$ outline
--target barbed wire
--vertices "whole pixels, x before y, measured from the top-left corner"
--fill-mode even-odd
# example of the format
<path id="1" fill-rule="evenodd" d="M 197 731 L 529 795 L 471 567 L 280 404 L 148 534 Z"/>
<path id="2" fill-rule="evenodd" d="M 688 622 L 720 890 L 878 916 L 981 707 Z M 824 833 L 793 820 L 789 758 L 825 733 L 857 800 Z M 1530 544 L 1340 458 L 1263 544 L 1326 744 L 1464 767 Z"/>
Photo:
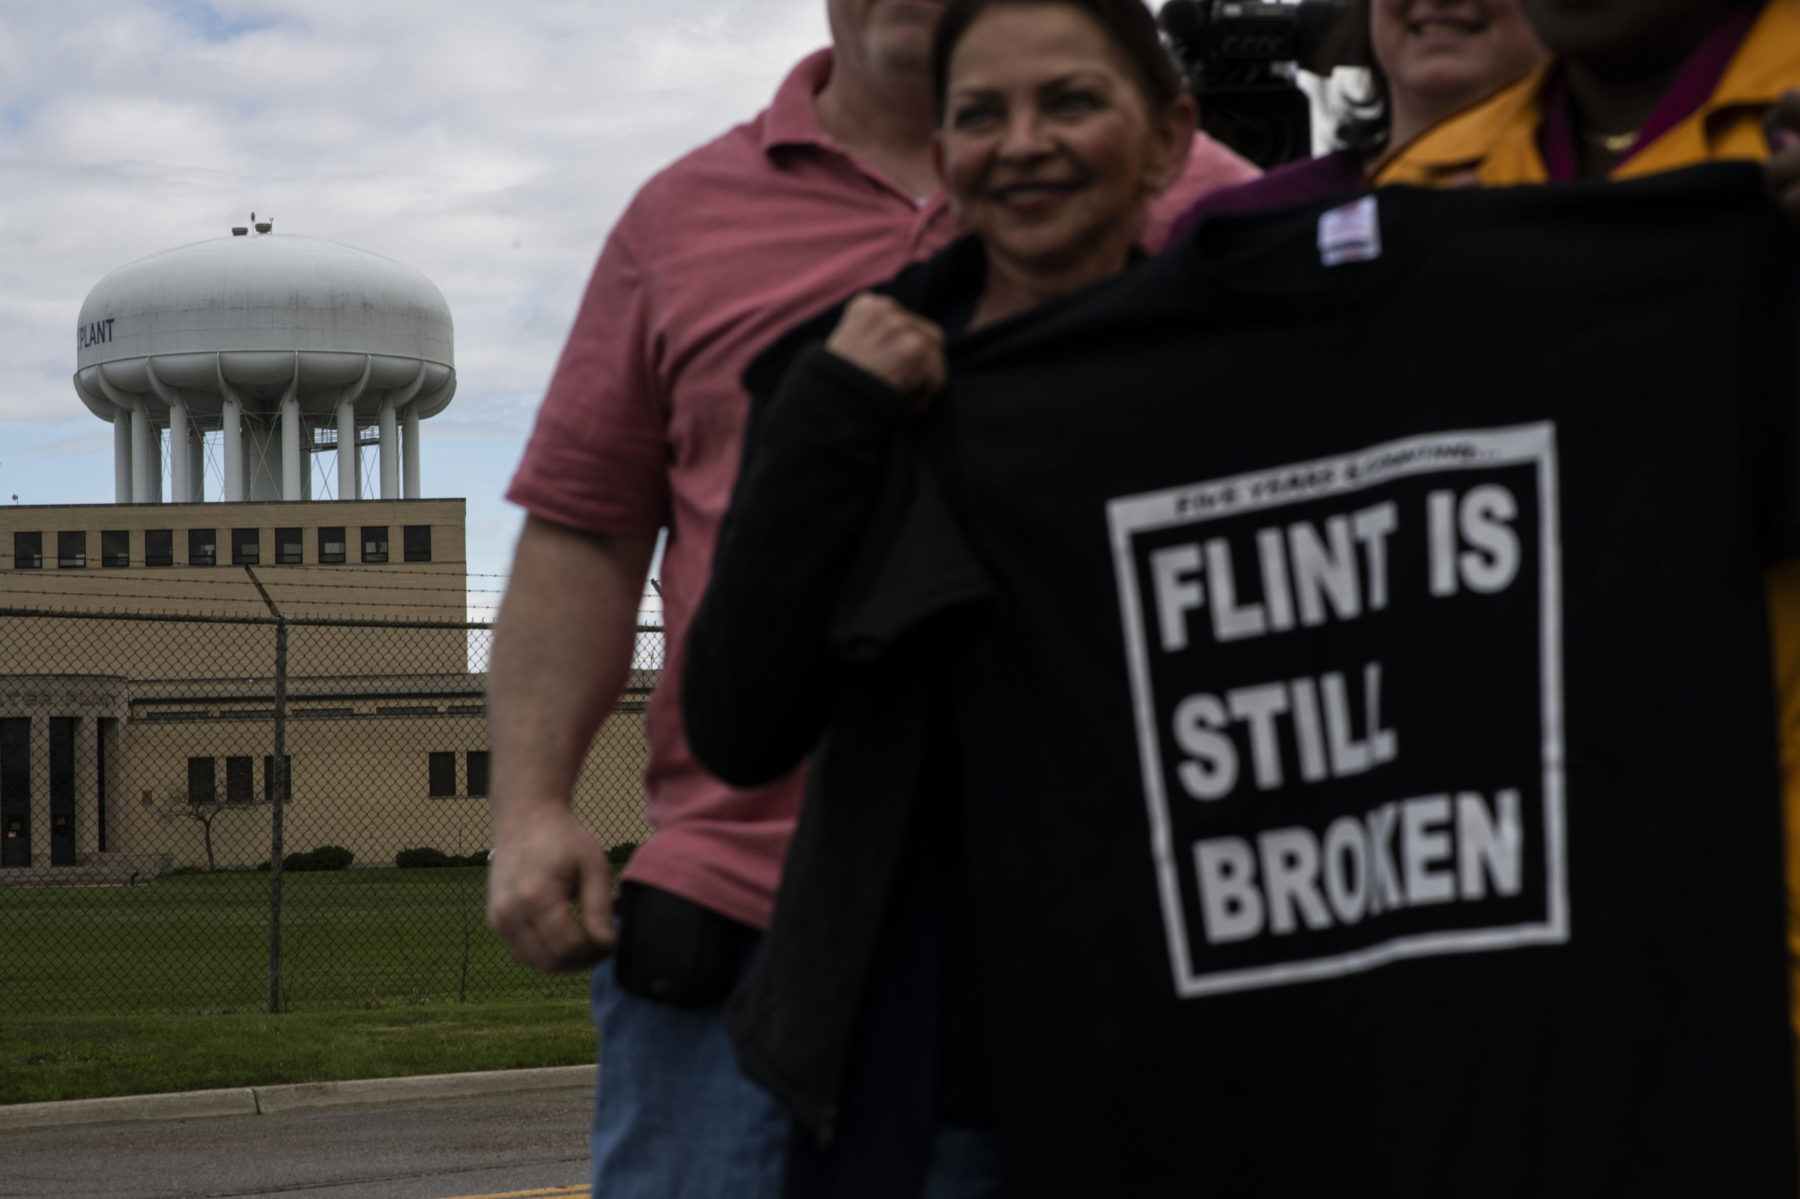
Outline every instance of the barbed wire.
<path id="1" fill-rule="evenodd" d="M 30 577 L 43 577 L 67 570 L 82 570 L 85 577 L 111 577 L 104 572 L 123 570 L 141 571 L 230 569 L 244 565 L 240 563 L 218 563 L 212 566 L 171 563 L 167 565 L 151 566 L 141 561 L 134 561 L 126 566 L 42 567 L 15 568 L 9 565 L 0 565 L 0 572 L 9 577 L 27 577 L 25 571 L 34 572 Z M 360 572 L 372 567 L 395 566 L 413 569 L 425 566 L 457 566 L 467 564 L 463 562 L 433 561 L 409 563 L 256 563 L 250 565 L 275 567 L 284 572 L 311 571 L 331 571 Z M 479 572 L 465 571 L 462 578 L 510 581 L 510 572 Z M 11 563 L 15 555 L 0 552 L 0 564 Z M 501 587 L 481 591 L 485 593 L 500 594 L 505 590 Z M 651 590 L 652 582 L 646 581 L 646 591 Z M 16 569 L 20 571 L 18 575 L 11 574 Z"/>
<path id="2" fill-rule="evenodd" d="M 252 589 L 251 594 L 161 595 L 138 592 L 109 592 L 101 596 L 89 592 L 33 589 L 8 593 L 0 593 L 0 597 L 21 601 L 47 599 L 81 601 L 88 605 L 123 600 L 154 602 L 163 605 L 180 602 L 214 605 L 221 604 L 241 604 L 264 610 L 265 605 Z M 433 602 L 421 599 L 403 601 L 369 602 L 368 607 L 398 607 L 439 611 L 497 611 L 499 604 L 487 602 Z M 278 600 L 281 606 L 298 605 L 310 608 L 345 608 L 342 599 L 283 596 Z M 639 610 L 660 615 L 660 609 L 646 605 Z M 106 610 L 130 613 L 143 609 L 125 608 Z M 199 617 L 205 614 L 190 609 L 184 614 Z M 45 609 L 46 614 L 56 614 L 57 609 Z M 163 606 L 154 614 L 170 610 Z"/>
<path id="3" fill-rule="evenodd" d="M 383 563 L 348 562 L 340 563 L 309 562 L 297 563 L 258 562 L 252 565 L 280 566 L 284 571 L 359 571 L 374 567 L 401 567 L 409 569 L 431 566 L 467 566 L 467 560 L 434 559 L 426 561 L 407 562 L 402 559 Z M 209 570 L 244 565 L 240 563 L 218 562 L 212 565 L 181 563 L 170 563 L 153 566 L 140 559 L 131 561 L 123 566 L 86 565 L 82 567 L 58 567 L 50 565 L 22 568 L 0 565 L 0 571 L 10 571 L 14 569 L 35 570 L 52 573 L 59 569 L 102 570 L 163 570 L 178 569 Z M 511 572 L 481 572 L 465 571 L 465 578 L 508 580 Z M 0 549 L 0 564 L 10 564 L 16 560 L 15 554 Z M 55 554 L 34 555 L 41 561 L 54 560 Z"/>
<path id="4" fill-rule="evenodd" d="M 0 617 L 12 619 L 77 620 L 87 621 L 113 619 L 186 623 L 224 622 L 274 624 L 278 619 L 268 614 L 267 606 L 257 599 L 241 601 L 256 611 L 249 615 L 164 609 L 152 610 L 129 608 L 68 608 L 46 607 L 29 604 L 0 605 Z M 493 621 L 445 620 L 408 621 L 354 614 L 354 615 L 283 617 L 290 624 L 305 626 L 461 628 L 492 630 Z M 634 630 L 639 634 L 664 633 L 665 624 L 641 619 L 646 614 L 641 611 Z M 408 604 L 408 608 L 435 608 L 448 611 L 466 611 L 462 605 Z M 85 595 L 62 598 L 92 599 Z M 117 597 L 161 599 L 165 597 Z"/>
<path id="5" fill-rule="evenodd" d="M 335 594 L 350 592 L 396 592 L 410 594 L 441 594 L 449 588 L 421 583 L 409 585 L 301 583 L 277 577 L 264 579 L 265 584 L 280 588 L 284 595 L 298 589 L 329 591 Z M 109 576 L 101 585 L 109 589 L 102 593 L 48 589 L 36 587 L 6 588 L 1 594 L 51 594 L 66 595 L 99 594 L 110 596 L 124 594 L 110 589 L 115 585 L 142 584 L 147 581 L 141 576 Z M 165 581 L 170 587 L 186 591 L 216 591 L 250 586 L 246 580 L 214 577 L 206 579 L 170 579 Z M 488 588 L 459 588 L 461 594 L 475 596 L 499 596 L 504 594 L 504 589 Z M 318 602 L 304 597 L 293 597 L 294 602 Z M 162 583 L 166 580 L 147 580 L 154 583 Z"/>
<path id="6" fill-rule="evenodd" d="M 249 595 L 161 595 L 133 592 L 112 592 L 102 595 L 81 592 L 34 589 L 28 592 L 12 592 L 9 599 L 40 599 L 46 597 L 67 600 L 80 600 L 88 602 L 122 600 L 156 601 L 160 603 L 183 602 L 214 604 L 244 603 L 263 610 L 266 606 L 252 588 Z M 435 603 L 423 600 L 410 600 L 403 603 L 396 601 L 386 606 L 454 611 L 463 611 L 471 606 L 467 603 Z M 281 602 L 304 605 L 343 607 L 342 601 L 285 597 Z"/>

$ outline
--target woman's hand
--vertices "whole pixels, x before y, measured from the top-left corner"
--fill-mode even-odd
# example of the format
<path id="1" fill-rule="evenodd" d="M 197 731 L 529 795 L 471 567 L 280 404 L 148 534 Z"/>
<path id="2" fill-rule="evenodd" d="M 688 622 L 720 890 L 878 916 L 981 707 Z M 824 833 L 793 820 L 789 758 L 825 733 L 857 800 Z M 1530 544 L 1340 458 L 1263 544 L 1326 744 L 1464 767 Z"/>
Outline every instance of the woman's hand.
<path id="1" fill-rule="evenodd" d="M 1765 126 L 1772 154 L 1766 170 L 1771 191 L 1776 202 L 1791 219 L 1800 222 L 1800 89 L 1791 89 L 1783 94 L 1771 107 L 1766 117 Z"/>
<path id="2" fill-rule="evenodd" d="M 913 402 L 915 410 L 945 385 L 947 372 L 942 328 L 890 299 L 867 292 L 853 297 L 826 343 L 827 350 L 881 379 Z"/>

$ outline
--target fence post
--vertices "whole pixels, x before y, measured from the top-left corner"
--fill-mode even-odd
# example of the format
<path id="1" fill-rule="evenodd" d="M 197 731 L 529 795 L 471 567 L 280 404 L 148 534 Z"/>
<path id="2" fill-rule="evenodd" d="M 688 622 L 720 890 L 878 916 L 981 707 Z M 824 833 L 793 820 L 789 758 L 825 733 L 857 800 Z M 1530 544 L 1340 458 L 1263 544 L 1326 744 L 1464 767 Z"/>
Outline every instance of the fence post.
<path id="1" fill-rule="evenodd" d="M 284 813 L 288 784 L 286 745 L 286 712 L 288 629 L 286 619 L 278 617 L 275 632 L 274 716 L 271 800 L 270 923 L 268 988 L 268 1011 L 278 1014 L 281 1010 L 282 928 Z"/>
<path id="2" fill-rule="evenodd" d="M 273 673 L 274 704 L 273 709 L 273 754 L 269 769 L 271 813 L 269 914 L 268 1010 L 272 1015 L 281 1012 L 283 866 L 284 812 L 288 782 L 286 760 L 286 709 L 288 624 L 251 566 L 243 568 L 275 620 L 275 657 Z"/>

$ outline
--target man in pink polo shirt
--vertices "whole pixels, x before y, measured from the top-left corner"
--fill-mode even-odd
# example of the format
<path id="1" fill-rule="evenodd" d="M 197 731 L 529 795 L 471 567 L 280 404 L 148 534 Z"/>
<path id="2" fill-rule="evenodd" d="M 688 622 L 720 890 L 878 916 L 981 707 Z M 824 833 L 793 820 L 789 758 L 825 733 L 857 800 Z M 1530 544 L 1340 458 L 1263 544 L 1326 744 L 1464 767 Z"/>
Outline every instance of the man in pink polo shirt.
<path id="1" fill-rule="evenodd" d="M 618 968 L 595 970 L 593 1007 L 604 1057 L 594 1119 L 594 1194 L 618 1199 L 777 1195 L 788 1123 L 769 1098 L 738 1074 L 718 1018 L 722 1000 L 767 924 L 800 793 L 798 777 L 756 791 L 731 790 L 693 761 L 678 720 L 684 634 L 707 580 L 716 533 L 734 481 L 747 405 L 738 378 L 752 356 L 795 322 L 943 247 L 958 231 L 932 176 L 928 45 L 942 0 L 827 0 L 833 46 L 800 62 L 765 111 L 668 167 L 639 192 L 605 245 L 508 497 L 529 510 L 497 625 L 489 683 L 493 754 L 490 922 L 516 958 L 543 971 L 585 968 L 619 950 Z M 637 607 L 657 534 L 669 530 L 661 577 L 668 655 L 648 712 L 647 817 L 656 831 L 628 868 L 615 935 L 605 852 L 570 814 L 570 790 L 593 735 L 619 695 L 631 662 Z M 1159 245 L 1170 219 L 1206 191 L 1254 176 L 1247 162 L 1202 138 L 1183 181 L 1164 198 L 1145 241 Z"/>

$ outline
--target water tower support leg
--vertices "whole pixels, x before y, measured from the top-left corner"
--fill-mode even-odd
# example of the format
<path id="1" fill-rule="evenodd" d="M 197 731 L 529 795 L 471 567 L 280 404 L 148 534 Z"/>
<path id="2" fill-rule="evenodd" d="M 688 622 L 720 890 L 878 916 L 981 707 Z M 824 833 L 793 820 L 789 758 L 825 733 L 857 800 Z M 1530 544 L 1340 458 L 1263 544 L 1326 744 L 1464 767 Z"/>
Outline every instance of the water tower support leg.
<path id="1" fill-rule="evenodd" d="M 402 447 L 403 451 L 404 499 L 420 499 L 420 421 L 416 403 L 407 405 L 404 414 Z"/>
<path id="2" fill-rule="evenodd" d="M 346 400 L 338 405 L 336 414 L 338 445 L 337 452 L 337 498 L 341 500 L 355 500 L 360 498 L 360 482 L 358 437 L 359 433 L 355 416 L 354 401 Z"/>
<path id="3" fill-rule="evenodd" d="M 127 409 L 116 409 L 113 425 L 115 481 L 115 502 L 123 504 L 132 502 L 132 462 L 131 415 Z"/>
<path id="4" fill-rule="evenodd" d="M 155 447 L 147 413 L 140 403 L 133 409 L 131 417 L 132 465 L 132 503 L 149 504 L 156 498 L 152 491 L 154 477 L 152 472 L 151 457 Z"/>
<path id="5" fill-rule="evenodd" d="M 242 430 L 242 411 L 240 402 L 234 398 L 226 398 L 222 404 L 225 500 L 229 502 L 242 502 L 245 498 L 245 465 Z"/>
<path id="6" fill-rule="evenodd" d="M 299 400 L 291 392 L 282 399 L 280 411 L 281 429 L 282 496 L 287 502 L 303 500 L 303 479 L 301 473 L 301 421 Z"/>
<path id="7" fill-rule="evenodd" d="M 190 446 L 188 414 L 184 405 L 178 403 L 170 405 L 170 430 L 169 434 L 171 501 L 178 504 L 191 502 L 190 490 L 191 474 L 189 463 Z"/>
<path id="8" fill-rule="evenodd" d="M 380 497 L 385 500 L 397 498 L 399 479 L 398 429 L 395 410 L 390 401 L 384 401 L 380 409 Z"/>

